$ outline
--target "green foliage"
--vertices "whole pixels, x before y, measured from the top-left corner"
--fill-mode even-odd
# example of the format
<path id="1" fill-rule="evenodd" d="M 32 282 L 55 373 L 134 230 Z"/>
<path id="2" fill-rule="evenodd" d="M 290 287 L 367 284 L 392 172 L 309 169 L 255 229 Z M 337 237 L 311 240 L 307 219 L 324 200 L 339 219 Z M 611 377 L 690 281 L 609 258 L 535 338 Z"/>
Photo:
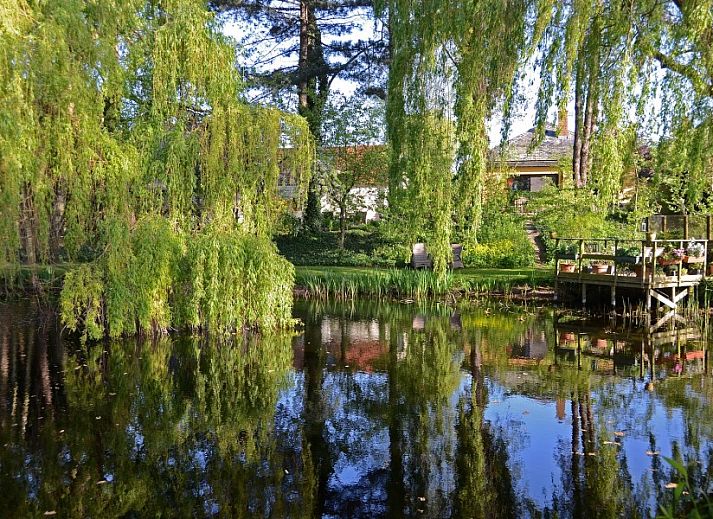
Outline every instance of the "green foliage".
<path id="1" fill-rule="evenodd" d="M 371 224 L 360 228 L 346 230 L 344 250 L 339 248 L 339 232 L 322 232 L 304 233 L 292 236 L 288 235 L 278 236 L 274 239 L 279 250 L 289 261 L 296 265 L 347 266 L 363 266 L 388 267 L 403 266 L 410 256 L 410 248 L 395 241 L 385 234 L 383 226 Z"/>
<path id="2" fill-rule="evenodd" d="M 392 149 L 389 200 L 398 227 L 407 242 L 425 242 L 434 259 L 434 270 L 440 276 L 444 277 L 451 252 L 450 244 L 456 227 L 474 243 L 481 223 L 483 186 L 485 178 L 488 141 L 485 124 L 499 101 L 509 102 L 509 91 L 519 64 L 524 62 L 532 49 L 526 22 L 530 19 L 538 22 L 542 12 L 533 9 L 536 2 L 526 0 L 503 2 L 498 0 L 473 3 L 420 2 L 391 0 L 380 2 L 380 11 L 388 11 L 392 56 L 389 80 L 387 115 L 389 138 Z"/>
<path id="3" fill-rule="evenodd" d="M 67 274 L 60 298 L 63 320 L 72 331 L 83 330 L 85 338 L 96 339 L 103 336 L 105 328 L 111 337 L 140 333 L 163 333 L 170 327 L 200 329 L 222 334 L 249 327 L 264 329 L 284 328 L 292 323 L 291 313 L 294 267 L 277 253 L 275 246 L 270 241 L 233 229 L 207 228 L 185 240 L 182 234 L 172 229 L 164 218 L 155 217 L 142 220 L 133 232 L 120 228 L 112 230 L 113 240 L 103 255 L 92 264 L 81 265 Z"/>
<path id="4" fill-rule="evenodd" d="M 535 262 L 535 251 L 527 236 L 522 218 L 502 210 L 501 206 L 491 201 L 484 209 L 483 224 L 479 236 L 478 244 L 465 244 L 463 251 L 462 258 L 466 267 L 483 268 L 516 268 L 532 266 Z"/>
<path id="5" fill-rule="evenodd" d="M 184 293 L 179 272 L 192 274 L 178 265 L 188 245 L 218 246 L 209 258 L 256 249 L 240 266 L 255 279 L 245 300 L 220 303 L 238 310 L 218 315 L 210 324 L 226 329 L 242 324 L 271 326 L 285 324 L 283 305 L 289 300 L 288 269 L 276 276 L 269 237 L 280 220 L 284 204 L 278 197 L 277 182 L 281 167 L 298 180 L 298 202 L 303 201 L 315 150 L 306 120 L 273 109 L 245 105 L 240 99 L 241 83 L 234 62 L 235 50 L 203 3 L 196 0 L 149 3 L 134 1 L 86 5 L 80 2 L 29 3 L 11 0 L 6 9 L 0 6 L 0 158 L 0 259 L 3 263 L 92 262 L 70 275 L 62 297 L 63 313 L 71 327 L 88 326 L 85 335 L 94 338 L 105 328 L 114 336 L 181 325 L 172 311 Z M 224 291 L 219 297 L 238 297 L 236 291 Z M 213 229 L 225 229 L 219 238 Z M 200 311 L 200 317 L 218 314 Z"/>
<path id="6" fill-rule="evenodd" d="M 269 241 L 232 230 L 209 229 L 190 240 L 187 254 L 182 266 L 182 285 L 184 288 L 181 322 L 195 328 L 202 327 L 208 330 L 223 332 L 249 327 L 265 329 L 283 328 L 291 324 L 292 293 L 294 282 L 294 267 L 277 253 L 276 247 Z"/>
<path id="7" fill-rule="evenodd" d="M 560 238 L 603 238 L 638 239 L 636 222 L 619 221 L 612 218 L 606 208 L 601 207 L 599 198 L 591 192 L 579 189 L 559 189 L 552 187 L 533 195 L 529 203 L 528 207 L 535 212 L 535 223 L 541 229 L 543 239 L 546 245 L 549 259 L 553 258 L 555 243 L 555 239 L 551 237 L 553 234 Z"/>
<path id="8" fill-rule="evenodd" d="M 379 299 L 404 299 L 423 300 L 430 298 L 461 294 L 469 296 L 499 292 L 510 292 L 515 286 L 551 284 L 551 271 L 523 270 L 502 270 L 494 269 L 474 271 L 470 269 L 449 272 L 444 279 L 430 271 L 397 269 L 349 268 L 329 267 L 302 268 L 298 267 L 295 282 L 297 286 L 306 290 L 306 296 L 318 299 L 327 299 L 352 300 L 359 297 L 367 297 Z"/>
<path id="9" fill-rule="evenodd" d="M 71 331 L 82 331 L 84 339 L 98 339 L 104 336 L 104 320 L 102 299 L 104 290 L 103 282 L 100 275 L 92 265 L 83 265 L 65 275 L 63 292 L 60 305 L 60 313 L 62 320 Z"/>
<path id="10" fill-rule="evenodd" d="M 679 459 L 664 457 L 664 460 L 674 469 L 677 481 L 672 491 L 673 501 L 671 505 L 665 506 L 661 505 L 661 512 L 659 517 L 670 519 L 678 517 L 684 517 L 692 519 L 699 519 L 713 517 L 713 501 L 708 493 L 703 489 L 699 489 L 692 484 L 689 475 L 689 468 Z"/>

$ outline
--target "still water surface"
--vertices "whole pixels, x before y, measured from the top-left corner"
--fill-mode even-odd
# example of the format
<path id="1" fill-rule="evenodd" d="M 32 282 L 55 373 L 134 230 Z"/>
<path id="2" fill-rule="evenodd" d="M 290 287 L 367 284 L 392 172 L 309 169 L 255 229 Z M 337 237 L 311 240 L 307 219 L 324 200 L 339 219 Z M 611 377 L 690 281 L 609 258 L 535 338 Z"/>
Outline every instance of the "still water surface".
<path id="1" fill-rule="evenodd" d="M 84 346 L 61 335 L 56 321 L 25 305 L 0 306 L 0 516 L 117 517 L 187 517 L 219 515 L 229 517 L 630 517 L 654 515 L 672 496 L 664 486 L 677 478 L 662 456 L 677 456 L 690 466 L 692 480 L 703 486 L 713 465 L 713 392 L 704 341 L 691 332 L 657 344 L 644 344 L 634 329 L 616 335 L 608 326 L 555 327 L 552 311 L 508 313 L 495 310 L 395 305 L 348 305 L 300 303 L 294 313 L 305 323 L 299 334 L 237 340 L 226 346 L 191 337 L 163 338 L 157 341 L 116 341 Z"/>

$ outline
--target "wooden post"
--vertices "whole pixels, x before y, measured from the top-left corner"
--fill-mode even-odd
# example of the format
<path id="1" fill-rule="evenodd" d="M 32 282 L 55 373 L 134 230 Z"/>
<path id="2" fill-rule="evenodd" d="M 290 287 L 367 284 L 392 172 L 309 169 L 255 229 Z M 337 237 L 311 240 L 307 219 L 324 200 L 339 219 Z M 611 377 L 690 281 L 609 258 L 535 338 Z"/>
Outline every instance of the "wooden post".
<path id="1" fill-rule="evenodd" d="M 587 301 L 587 284 L 582 282 L 581 287 L 581 295 L 582 305 L 585 306 Z"/>
<path id="2" fill-rule="evenodd" d="M 616 307 L 616 282 L 611 288 L 611 304 L 614 311 Z"/>
<path id="3" fill-rule="evenodd" d="M 688 241 L 689 235 L 689 217 L 686 213 L 686 215 L 684 215 L 684 239 Z"/>
<path id="4" fill-rule="evenodd" d="M 652 289 L 649 287 L 646 291 L 646 310 L 651 313 L 652 307 L 652 298 L 651 293 Z"/>
<path id="5" fill-rule="evenodd" d="M 707 215 L 706 220 L 706 239 L 709 240 L 713 239 L 711 235 L 712 231 L 713 231 L 712 227 L 713 221 L 713 216 L 711 215 Z"/>

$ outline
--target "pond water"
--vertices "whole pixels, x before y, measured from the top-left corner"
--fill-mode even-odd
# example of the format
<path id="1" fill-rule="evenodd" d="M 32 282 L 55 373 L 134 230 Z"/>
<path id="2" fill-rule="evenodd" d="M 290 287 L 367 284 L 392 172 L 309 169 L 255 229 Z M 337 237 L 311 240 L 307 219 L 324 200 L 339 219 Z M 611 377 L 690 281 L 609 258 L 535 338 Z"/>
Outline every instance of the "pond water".
<path id="1" fill-rule="evenodd" d="M 672 498 L 666 485 L 679 479 L 663 456 L 682 458 L 695 485 L 705 485 L 713 463 L 713 391 L 704 341 L 691 331 L 646 339 L 630 328 L 615 333 L 610 324 L 555 324 L 553 310 L 519 311 L 438 306 L 298 303 L 294 314 L 305 323 L 298 334 L 234 340 L 227 345 L 190 337 L 114 341 L 84 346 L 61 335 L 56 321 L 28 305 L 0 305 L 0 515 L 14 518 L 55 513 L 59 517 L 187 517 L 219 515 L 229 517 L 583 517 L 652 516 Z"/>

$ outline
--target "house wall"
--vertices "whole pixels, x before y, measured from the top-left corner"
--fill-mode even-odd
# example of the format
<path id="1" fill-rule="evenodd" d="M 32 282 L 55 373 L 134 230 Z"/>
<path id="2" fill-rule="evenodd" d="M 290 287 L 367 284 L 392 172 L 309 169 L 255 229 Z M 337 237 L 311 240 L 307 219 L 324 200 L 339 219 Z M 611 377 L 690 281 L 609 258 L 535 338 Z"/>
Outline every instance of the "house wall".
<path id="1" fill-rule="evenodd" d="M 548 180 L 554 182 L 556 186 L 562 186 L 563 180 L 562 172 L 556 168 L 545 166 L 541 167 L 537 166 L 517 166 L 512 171 L 511 178 L 518 177 L 526 177 L 529 179 L 530 187 L 530 191 L 534 192 L 538 192 L 546 185 Z"/>
<path id="2" fill-rule="evenodd" d="M 376 221 L 380 220 L 380 214 L 385 204 L 385 198 L 386 188 L 382 187 L 357 187 L 350 190 L 350 196 L 355 206 L 351 214 L 358 213 L 363 213 L 365 218 L 365 222 Z M 323 196 L 321 202 L 322 212 L 328 212 L 338 216 L 339 208 L 335 205 L 331 204 L 327 196 Z"/>

